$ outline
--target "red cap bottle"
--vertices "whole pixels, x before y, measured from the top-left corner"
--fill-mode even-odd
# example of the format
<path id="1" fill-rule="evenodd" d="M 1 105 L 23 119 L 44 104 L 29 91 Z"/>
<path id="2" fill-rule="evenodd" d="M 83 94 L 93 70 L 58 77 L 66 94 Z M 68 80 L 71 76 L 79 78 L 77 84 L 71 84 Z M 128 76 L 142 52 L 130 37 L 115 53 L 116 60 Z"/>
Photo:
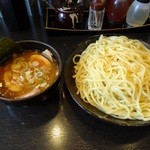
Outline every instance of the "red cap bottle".
<path id="1" fill-rule="evenodd" d="M 107 7 L 106 5 L 107 9 L 107 14 L 106 12 L 107 19 L 109 23 L 119 24 L 123 22 L 126 16 L 127 11 L 131 3 L 131 0 L 108 0 L 107 3 Z"/>

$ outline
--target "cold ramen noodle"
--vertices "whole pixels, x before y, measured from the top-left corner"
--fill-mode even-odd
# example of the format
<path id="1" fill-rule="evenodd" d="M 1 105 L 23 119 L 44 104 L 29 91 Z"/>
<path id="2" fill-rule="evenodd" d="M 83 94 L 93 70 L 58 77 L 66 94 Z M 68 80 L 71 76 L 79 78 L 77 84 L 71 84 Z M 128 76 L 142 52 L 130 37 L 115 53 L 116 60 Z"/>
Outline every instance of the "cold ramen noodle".
<path id="1" fill-rule="evenodd" d="M 56 79 L 58 75 L 58 66 L 50 51 L 46 50 L 41 53 L 39 50 L 29 50 L 22 53 L 16 53 L 1 66 L 0 67 L 0 94 L 4 97 L 12 99 L 16 99 L 25 97 L 40 93 L 53 84 L 53 83 Z M 50 58 L 49 59 L 44 56 L 47 53 Z"/>
<path id="2" fill-rule="evenodd" d="M 75 55 L 73 59 L 75 72 L 74 73 L 73 78 L 75 78 L 75 82 L 77 89 L 77 94 L 81 94 L 80 95 L 83 101 L 88 103 L 100 110 L 114 117 L 122 119 L 141 120 L 146 121 L 150 120 L 150 50 L 146 47 L 138 40 L 134 39 L 130 39 L 125 36 L 111 36 L 107 37 L 102 35 L 95 43 L 92 43 L 80 54 Z"/>

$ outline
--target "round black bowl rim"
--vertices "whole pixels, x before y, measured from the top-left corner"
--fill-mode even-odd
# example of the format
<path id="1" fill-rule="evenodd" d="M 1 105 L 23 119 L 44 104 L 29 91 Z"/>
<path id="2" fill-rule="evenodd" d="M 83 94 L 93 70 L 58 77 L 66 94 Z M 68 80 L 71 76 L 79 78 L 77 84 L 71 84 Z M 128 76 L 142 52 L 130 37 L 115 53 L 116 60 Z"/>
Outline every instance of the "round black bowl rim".
<path id="1" fill-rule="evenodd" d="M 16 43 L 21 44 L 28 43 L 33 44 L 31 43 L 35 44 L 39 44 L 47 47 L 47 49 L 51 51 L 53 55 L 53 56 L 56 60 L 58 64 L 59 70 L 59 71 L 58 75 L 56 79 L 53 83 L 52 85 L 51 85 L 43 91 L 37 94 L 32 95 L 27 97 L 14 99 L 9 99 L 2 96 L 0 96 L 0 100 L 9 104 L 9 103 L 13 103 L 14 104 L 19 102 L 30 101 L 30 99 L 35 98 L 33 97 L 37 97 L 44 93 L 44 92 L 48 90 L 52 87 L 53 87 L 53 85 L 57 83 L 58 85 L 57 81 L 59 80 L 62 70 L 62 62 L 61 58 L 59 54 L 55 49 L 56 48 L 54 48 L 50 45 L 46 43 L 40 41 L 32 40 L 19 40 L 21 41 L 16 41 Z M 37 48 L 33 48 L 36 49 L 38 49 L 38 45 Z M 56 58 L 57 56 L 57 60 Z"/>
<path id="2" fill-rule="evenodd" d="M 85 50 L 87 46 L 91 43 L 96 41 L 101 36 L 99 35 L 93 35 L 95 36 L 91 36 L 85 39 L 84 39 L 74 46 L 73 52 L 70 54 L 65 65 L 65 73 L 64 71 L 65 82 L 68 89 L 72 98 L 77 104 L 80 107 L 86 112 L 91 115 L 105 122 L 110 123 L 116 125 L 122 126 L 135 127 L 139 127 L 143 126 L 150 125 L 150 121 L 132 120 L 127 119 L 127 120 L 120 119 L 112 117 L 113 116 L 108 115 L 101 111 L 89 104 L 84 102 L 83 101 L 80 96 L 76 94 L 77 88 L 76 88 L 74 79 L 72 77 L 74 70 L 74 65 L 72 61 L 73 56 L 76 54 L 78 54 Z M 103 36 L 113 36 L 115 35 L 120 36 L 120 34 L 106 34 Z M 147 43 L 140 40 L 141 42 L 145 44 L 145 46 L 150 47 L 150 45 Z M 127 36 L 128 38 L 132 38 L 133 39 L 135 37 L 131 37 Z M 136 36 L 135 39 L 137 39 Z"/>

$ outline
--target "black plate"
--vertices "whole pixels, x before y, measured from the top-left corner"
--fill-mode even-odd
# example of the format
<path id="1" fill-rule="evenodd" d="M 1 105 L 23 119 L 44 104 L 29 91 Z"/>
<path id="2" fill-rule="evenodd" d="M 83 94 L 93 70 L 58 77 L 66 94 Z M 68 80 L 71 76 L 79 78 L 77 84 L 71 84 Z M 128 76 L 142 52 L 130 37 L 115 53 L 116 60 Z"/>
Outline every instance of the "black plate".
<path id="1" fill-rule="evenodd" d="M 75 81 L 73 77 L 72 77 L 74 73 L 74 65 L 72 60 L 74 56 L 74 55 L 79 54 L 86 49 L 89 44 L 96 41 L 99 37 L 101 35 L 99 35 L 88 38 L 76 46 L 75 45 L 74 50 L 69 57 L 66 63 L 65 70 L 65 81 L 68 89 L 71 95 L 71 96 L 78 105 L 84 110 L 91 115 L 92 115 L 103 121 L 111 123 L 116 125 L 127 126 L 145 126 L 150 124 L 150 121 L 130 120 L 124 120 L 115 118 L 102 112 L 96 108 L 89 104 L 84 102 L 79 95 L 76 94 L 77 90 L 75 83 Z M 147 46 L 150 47 L 150 45 L 146 43 L 143 43 Z"/>

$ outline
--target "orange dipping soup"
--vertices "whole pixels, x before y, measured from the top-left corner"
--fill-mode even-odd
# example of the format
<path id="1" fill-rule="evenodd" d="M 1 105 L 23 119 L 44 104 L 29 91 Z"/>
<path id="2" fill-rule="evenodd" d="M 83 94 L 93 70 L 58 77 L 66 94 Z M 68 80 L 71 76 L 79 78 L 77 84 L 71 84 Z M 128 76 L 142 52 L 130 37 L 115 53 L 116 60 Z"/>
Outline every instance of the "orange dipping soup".
<path id="1" fill-rule="evenodd" d="M 30 96 L 41 93 L 43 91 L 53 84 L 56 80 L 58 75 L 58 65 L 54 58 L 49 59 L 42 55 L 42 53 L 38 50 L 33 51 L 29 50 L 22 53 L 19 53 L 15 54 L 9 59 L 1 66 L 0 67 L 0 95 L 1 95 L 6 98 L 15 99 L 22 98 Z"/>

